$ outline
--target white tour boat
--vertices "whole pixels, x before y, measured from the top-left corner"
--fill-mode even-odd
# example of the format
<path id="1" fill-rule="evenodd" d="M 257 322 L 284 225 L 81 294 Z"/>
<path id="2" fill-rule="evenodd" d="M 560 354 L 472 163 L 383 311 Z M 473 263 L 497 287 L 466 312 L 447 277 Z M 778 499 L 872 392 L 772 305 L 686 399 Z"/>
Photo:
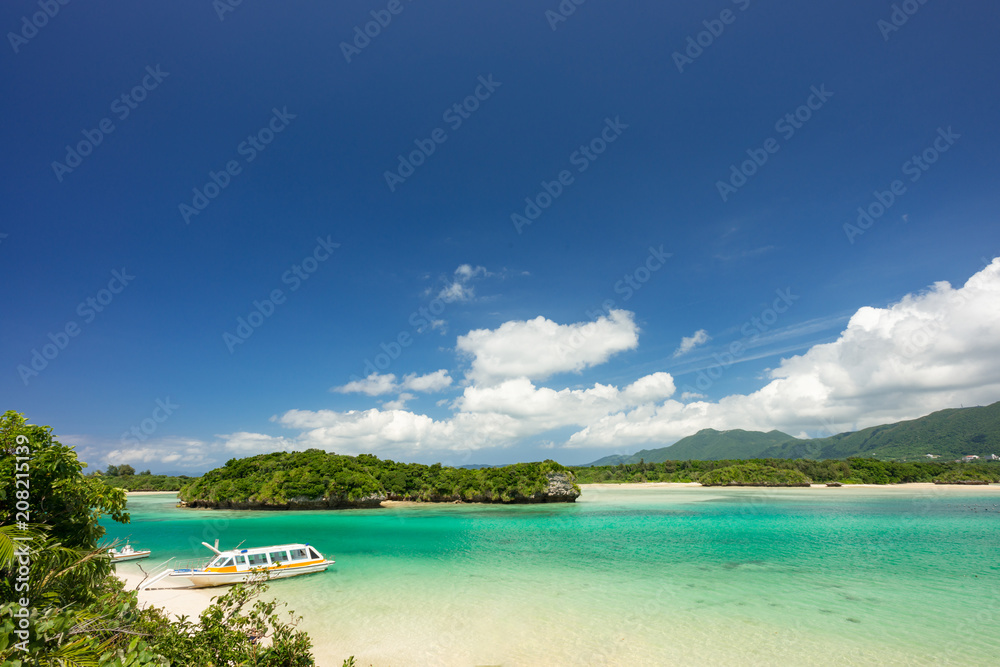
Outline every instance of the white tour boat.
<path id="1" fill-rule="evenodd" d="M 121 562 L 142 559 L 150 556 L 151 550 L 134 550 L 128 542 L 119 550 L 115 548 L 108 549 L 112 562 Z"/>
<path id="2" fill-rule="evenodd" d="M 203 541 L 204 545 L 216 553 L 216 557 L 202 567 L 169 570 L 169 576 L 188 579 L 194 587 L 207 587 L 244 582 L 252 576 L 254 571 L 267 570 L 271 579 L 283 578 L 325 571 L 334 561 L 325 559 L 316 549 L 308 544 L 292 544 L 221 551 Z"/>

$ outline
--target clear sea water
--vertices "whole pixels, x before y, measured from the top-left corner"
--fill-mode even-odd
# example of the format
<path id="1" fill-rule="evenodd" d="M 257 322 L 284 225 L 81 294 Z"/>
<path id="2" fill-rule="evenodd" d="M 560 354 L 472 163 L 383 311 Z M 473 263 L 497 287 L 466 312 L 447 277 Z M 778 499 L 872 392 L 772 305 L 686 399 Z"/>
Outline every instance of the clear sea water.
<path id="1" fill-rule="evenodd" d="M 152 549 L 155 557 L 144 563 L 211 556 L 199 543 L 219 538 L 221 548 L 309 541 L 337 563 L 327 572 L 272 583 L 270 594 L 290 604 L 313 639 L 320 664 L 336 665 L 352 654 L 360 665 L 971 665 L 1000 665 L 1000 489 L 776 489 L 626 488 L 589 486 L 576 504 L 528 506 L 435 505 L 327 512 L 243 512 L 176 509 L 172 495 L 130 496 L 131 525 L 109 524 L 109 537 L 130 537 L 134 546 Z"/>

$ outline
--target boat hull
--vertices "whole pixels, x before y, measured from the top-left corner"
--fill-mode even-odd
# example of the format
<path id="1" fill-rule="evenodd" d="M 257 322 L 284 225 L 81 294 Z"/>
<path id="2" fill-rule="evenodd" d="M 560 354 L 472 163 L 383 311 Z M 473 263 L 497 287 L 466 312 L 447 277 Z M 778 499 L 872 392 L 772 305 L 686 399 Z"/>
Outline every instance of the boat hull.
<path id="1" fill-rule="evenodd" d="M 191 570 L 187 571 L 174 571 L 168 576 L 187 579 L 194 588 L 209 587 L 239 583 L 247 581 L 256 572 L 250 571 L 221 573 L 198 570 Z M 295 567 L 279 568 L 272 568 L 267 570 L 271 579 L 285 578 L 325 571 L 334 561 L 325 561 L 320 563 Z"/>
<path id="2" fill-rule="evenodd" d="M 113 555 L 111 559 L 113 563 L 128 561 L 137 560 L 149 557 L 152 551 L 145 551 L 143 552 L 135 552 L 130 554 L 120 555 Z"/>

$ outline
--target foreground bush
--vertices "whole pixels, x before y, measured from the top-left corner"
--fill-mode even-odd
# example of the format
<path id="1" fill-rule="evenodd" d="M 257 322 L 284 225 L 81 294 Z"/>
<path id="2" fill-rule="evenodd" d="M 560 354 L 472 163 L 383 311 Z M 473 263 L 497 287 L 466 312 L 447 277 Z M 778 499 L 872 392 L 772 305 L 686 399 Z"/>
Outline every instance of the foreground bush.
<path id="1" fill-rule="evenodd" d="M 0 417 L 0 664 L 13 667 L 37 666 L 137 667 L 147 665 L 252 665 L 272 667 L 301 667 L 314 664 L 309 636 L 295 628 L 295 616 L 284 622 L 277 615 L 277 603 L 255 600 L 267 588 L 263 580 L 235 586 L 213 603 L 194 624 L 186 618 L 174 622 L 159 608 L 139 608 L 136 592 L 125 591 L 122 582 L 113 576 L 106 545 L 98 545 L 105 531 L 98 522 L 103 514 L 127 524 L 126 492 L 106 486 L 99 477 L 85 477 L 74 450 L 53 439 L 50 428 L 30 425 L 21 414 L 10 411 Z"/>

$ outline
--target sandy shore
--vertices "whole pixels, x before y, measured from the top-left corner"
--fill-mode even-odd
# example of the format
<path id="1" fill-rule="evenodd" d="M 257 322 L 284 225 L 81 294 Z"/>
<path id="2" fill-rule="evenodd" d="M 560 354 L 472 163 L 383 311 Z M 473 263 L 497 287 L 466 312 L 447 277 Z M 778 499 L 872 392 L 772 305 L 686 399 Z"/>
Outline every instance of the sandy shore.
<path id="1" fill-rule="evenodd" d="M 168 578 L 156 583 L 151 590 L 138 590 L 139 605 L 143 607 L 153 606 L 160 607 L 173 616 L 185 615 L 194 620 L 211 604 L 212 598 L 224 594 L 228 588 L 206 589 L 198 589 L 188 586 L 186 581 L 179 583 Z M 124 582 L 127 590 L 134 590 L 145 576 L 134 563 L 122 563 L 116 565 L 116 576 Z"/>
<path id="2" fill-rule="evenodd" d="M 824 483 L 819 484 L 812 484 L 807 488 L 820 489 L 827 489 L 833 492 L 841 492 L 858 489 L 906 490 L 910 491 L 919 490 L 930 490 L 946 492 L 953 491 L 972 491 L 1000 493 L 1000 484 L 980 485 L 956 485 L 952 484 L 942 485 L 931 483 L 911 483 L 882 485 L 878 484 L 846 484 L 839 487 L 829 487 Z M 785 489 L 794 490 L 800 490 L 808 487 L 704 487 L 699 483 L 695 482 L 685 483 L 648 482 L 646 483 L 610 483 L 578 484 L 582 491 L 589 489 L 612 488 L 642 489 L 649 488 L 702 488 L 715 491 L 726 488 L 766 489 L 780 491 Z"/>
<path id="3" fill-rule="evenodd" d="M 138 591 L 139 607 L 159 607 L 174 618 L 185 614 L 192 622 L 197 622 L 200 615 L 212 602 L 212 598 L 224 595 L 232 587 L 226 586 L 211 588 L 194 588 L 170 581 L 169 578 L 157 583 L 153 589 Z M 134 590 L 145 576 L 134 563 L 121 563 L 116 566 L 116 576 L 124 582 L 127 590 Z M 321 650 L 316 648 L 317 640 L 313 637 L 313 654 L 318 667 L 339 667 L 343 662 L 339 659 L 335 660 L 322 654 Z M 273 596 L 265 596 L 264 599 L 269 599 Z"/>

